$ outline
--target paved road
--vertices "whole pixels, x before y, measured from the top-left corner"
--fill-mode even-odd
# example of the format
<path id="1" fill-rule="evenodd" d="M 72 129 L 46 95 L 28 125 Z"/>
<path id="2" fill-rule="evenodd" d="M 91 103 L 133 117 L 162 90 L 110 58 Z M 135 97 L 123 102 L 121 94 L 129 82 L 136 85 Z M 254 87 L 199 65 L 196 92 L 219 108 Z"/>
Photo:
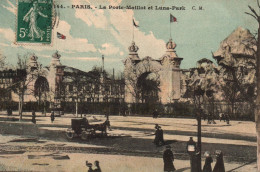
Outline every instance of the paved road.
<path id="1" fill-rule="evenodd" d="M 79 158 L 81 162 L 80 167 L 86 171 L 84 164 L 85 156 L 93 160 L 98 159 L 110 169 L 115 171 L 116 162 L 111 163 L 107 158 L 112 157 L 125 166 L 130 168 L 122 171 L 136 171 L 138 168 L 132 165 L 129 160 L 141 166 L 140 162 L 154 162 L 155 167 L 151 168 L 147 167 L 144 171 L 159 169 L 163 166 L 162 161 L 162 154 L 165 147 L 157 147 L 152 143 L 153 139 L 151 135 L 155 123 L 161 124 L 165 132 L 166 144 L 171 144 L 176 160 L 176 168 L 183 171 L 189 171 L 189 158 L 186 152 L 186 141 L 190 136 L 196 136 L 196 121 L 191 119 L 172 119 L 162 118 L 156 119 L 141 117 L 122 117 L 112 116 L 110 119 L 113 131 L 109 131 L 108 137 L 103 137 L 93 138 L 85 143 L 79 139 L 75 139 L 71 142 L 69 142 L 61 136 L 70 124 L 70 118 L 56 118 L 54 124 L 50 123 L 49 117 L 42 117 L 38 116 L 36 125 L 31 124 L 28 116 L 24 122 L 16 122 L 6 121 L 1 123 L 0 132 L 3 125 L 11 126 L 13 130 L 18 131 L 21 124 L 26 126 L 29 131 L 31 126 L 35 130 L 39 130 L 38 134 L 42 132 L 42 135 L 47 136 L 55 131 L 55 137 L 46 137 L 46 139 L 39 137 L 29 139 L 11 135 L 1 136 L 0 160 L 5 163 L 0 169 L 5 167 L 7 163 L 17 159 L 21 160 L 29 164 L 27 170 L 33 168 L 41 171 L 48 167 L 49 168 L 64 170 L 64 167 L 68 168 L 66 162 L 75 163 Z M 233 169 L 236 171 L 255 171 L 256 162 L 256 151 L 254 123 L 252 122 L 233 121 L 228 126 L 223 123 L 215 125 L 208 125 L 203 122 L 203 152 L 207 150 L 213 152 L 219 149 L 223 151 L 227 171 Z M 88 118 L 91 123 L 99 122 L 106 119 L 102 116 L 96 116 L 96 120 L 89 114 Z M 11 164 L 9 170 L 15 168 L 21 170 L 25 167 L 17 165 Z M 58 143 L 56 137 L 62 138 Z M 129 162 L 122 162 L 124 158 Z M 87 155 L 94 155 L 91 158 Z M 46 160 L 45 164 L 42 159 Z M 0 118 L 4 118 L 3 114 Z M 60 164 L 55 163 L 60 162 Z"/>

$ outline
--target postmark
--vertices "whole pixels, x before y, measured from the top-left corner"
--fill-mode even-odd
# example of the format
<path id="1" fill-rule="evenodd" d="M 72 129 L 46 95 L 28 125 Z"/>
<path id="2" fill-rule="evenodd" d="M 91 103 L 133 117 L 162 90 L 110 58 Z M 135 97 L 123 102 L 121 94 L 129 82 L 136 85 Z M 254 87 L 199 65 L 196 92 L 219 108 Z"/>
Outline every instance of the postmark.
<path id="1" fill-rule="evenodd" d="M 18 5 L 16 35 L 16 43 L 21 44 L 19 43 L 34 44 L 51 44 L 52 40 L 52 23 L 53 15 L 52 17 L 53 11 L 53 0 L 18 0 Z"/>

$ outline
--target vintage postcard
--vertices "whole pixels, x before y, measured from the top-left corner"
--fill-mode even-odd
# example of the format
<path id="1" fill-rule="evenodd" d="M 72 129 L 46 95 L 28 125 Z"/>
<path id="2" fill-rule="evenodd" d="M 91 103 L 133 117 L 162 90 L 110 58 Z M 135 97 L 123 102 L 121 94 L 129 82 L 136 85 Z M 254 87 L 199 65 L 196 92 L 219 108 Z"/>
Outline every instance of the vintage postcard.
<path id="1" fill-rule="evenodd" d="M 260 156 L 257 135 L 260 139 L 259 115 L 260 86 L 257 82 L 257 72 L 260 67 L 256 60 L 260 58 L 259 24 L 260 20 L 260 0 L 0 0 L 0 7 L 0 171 L 10 171 L 119 172 L 226 172 L 255 172 L 260 170 Z"/>

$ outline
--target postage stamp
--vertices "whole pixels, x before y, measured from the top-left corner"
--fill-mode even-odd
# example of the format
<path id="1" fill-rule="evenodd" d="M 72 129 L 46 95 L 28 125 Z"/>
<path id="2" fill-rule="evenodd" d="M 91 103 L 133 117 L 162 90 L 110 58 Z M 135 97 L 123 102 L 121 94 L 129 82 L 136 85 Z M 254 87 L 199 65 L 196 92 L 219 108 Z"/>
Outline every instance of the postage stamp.
<path id="1" fill-rule="evenodd" d="M 18 0 L 17 24 L 16 37 L 16 42 L 19 43 L 36 43 L 51 44 L 52 30 L 52 14 L 53 0 Z"/>

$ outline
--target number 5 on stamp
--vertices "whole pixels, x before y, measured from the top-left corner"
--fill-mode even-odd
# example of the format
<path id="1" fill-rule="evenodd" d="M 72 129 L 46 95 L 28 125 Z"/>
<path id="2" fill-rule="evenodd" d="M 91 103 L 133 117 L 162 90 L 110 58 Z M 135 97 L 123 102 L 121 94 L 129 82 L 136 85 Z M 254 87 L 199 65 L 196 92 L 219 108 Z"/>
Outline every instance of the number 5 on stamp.
<path id="1" fill-rule="evenodd" d="M 16 42 L 19 43 L 32 43 L 51 44 L 52 32 L 52 16 L 53 0 L 18 0 L 17 24 L 16 37 Z"/>

